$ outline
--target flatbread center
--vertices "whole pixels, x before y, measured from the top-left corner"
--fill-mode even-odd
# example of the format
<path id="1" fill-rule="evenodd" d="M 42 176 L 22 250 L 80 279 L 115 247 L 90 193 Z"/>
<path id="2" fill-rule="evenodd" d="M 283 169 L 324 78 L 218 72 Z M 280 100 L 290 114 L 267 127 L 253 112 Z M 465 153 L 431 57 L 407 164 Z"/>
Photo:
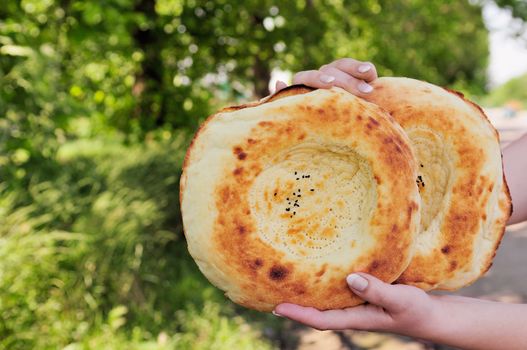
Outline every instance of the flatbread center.
<path id="1" fill-rule="evenodd" d="M 260 238 L 274 248 L 290 254 L 311 259 L 321 258 L 345 247 L 353 246 L 359 241 L 362 250 L 375 244 L 373 238 L 363 234 L 365 229 L 364 225 L 369 221 L 376 204 L 376 186 L 369 163 L 351 150 L 338 149 L 314 143 L 301 143 L 274 158 L 256 178 L 250 190 L 250 205 L 256 221 L 256 229 Z"/>

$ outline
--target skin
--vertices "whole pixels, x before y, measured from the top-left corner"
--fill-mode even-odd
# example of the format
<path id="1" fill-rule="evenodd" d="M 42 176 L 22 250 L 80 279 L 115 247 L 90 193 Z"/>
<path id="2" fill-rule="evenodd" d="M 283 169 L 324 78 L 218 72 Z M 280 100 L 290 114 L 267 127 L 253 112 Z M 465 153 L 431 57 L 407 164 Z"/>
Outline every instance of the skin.
<path id="1" fill-rule="evenodd" d="M 522 137 L 508 145 L 503 151 L 504 170 L 512 199 L 513 207 L 513 213 L 509 220 L 508 224 L 515 224 L 527 220 L 527 183 L 525 180 L 525 173 L 527 169 L 527 157 L 524 155 L 527 150 L 527 134 L 524 134 Z"/>
<path id="2" fill-rule="evenodd" d="M 285 303 L 277 306 L 273 312 L 275 315 L 289 318 L 320 330 L 339 330 L 348 329 L 389 332 L 414 337 L 465 349 L 527 349 L 527 304 L 510 304 L 457 296 L 440 296 L 428 294 L 416 287 L 399 284 L 395 285 L 385 283 L 370 275 L 362 273 L 353 273 L 346 278 L 350 290 L 369 303 L 354 307 L 340 310 L 320 311 L 314 308 Z M 303 71 L 294 75 L 293 84 L 302 84 L 319 88 L 328 88 L 338 86 L 359 96 L 370 93 L 372 89 L 369 83 L 378 77 L 373 63 L 359 61 L 349 58 L 344 58 L 323 66 L 318 70 Z M 527 183 L 524 175 L 527 171 L 527 133 L 524 136 L 507 146 L 503 151 L 504 169 L 513 202 L 514 212 L 508 223 L 513 224 L 527 220 Z M 277 91 L 286 87 L 285 83 L 278 81 L 276 85 Z"/>

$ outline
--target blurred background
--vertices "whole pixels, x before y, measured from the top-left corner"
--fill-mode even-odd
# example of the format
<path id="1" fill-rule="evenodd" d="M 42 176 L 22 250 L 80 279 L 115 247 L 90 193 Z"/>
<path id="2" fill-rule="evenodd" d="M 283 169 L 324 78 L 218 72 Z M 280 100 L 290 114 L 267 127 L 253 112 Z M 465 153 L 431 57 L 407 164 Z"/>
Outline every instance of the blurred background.
<path id="1" fill-rule="evenodd" d="M 355 332 L 318 332 L 267 314 L 249 311 L 232 304 L 202 276 L 186 250 L 178 204 L 178 184 L 184 152 L 197 126 L 217 108 L 266 96 L 275 79 L 290 80 L 292 72 L 316 68 L 337 58 L 351 57 L 376 63 L 380 75 L 409 76 L 457 89 L 484 106 L 501 133 L 504 145 L 527 129 L 527 2 L 523 0 L 444 1 L 440 0 L 300 0 L 288 1 L 110 0 L 2 0 L 0 8 L 0 349 L 447 349 L 437 345 L 382 334 Z M 504 301 L 525 301 L 527 272 L 519 267 L 527 263 L 527 229 L 521 225 L 509 229 L 488 276 L 458 293 Z"/>

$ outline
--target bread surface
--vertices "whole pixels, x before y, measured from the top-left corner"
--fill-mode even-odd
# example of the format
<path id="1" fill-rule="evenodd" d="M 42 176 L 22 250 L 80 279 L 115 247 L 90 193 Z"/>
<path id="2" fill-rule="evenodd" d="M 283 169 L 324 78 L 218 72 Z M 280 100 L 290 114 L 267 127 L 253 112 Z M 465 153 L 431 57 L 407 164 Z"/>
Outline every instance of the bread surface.
<path id="1" fill-rule="evenodd" d="M 418 286 L 426 290 L 433 289 L 455 290 L 473 282 L 489 269 L 511 212 L 511 201 L 502 169 L 502 162 L 498 134 L 479 107 L 465 98 L 462 94 L 421 81 L 405 78 L 379 78 L 373 84 L 374 90 L 366 99 L 385 109 L 403 128 L 410 139 L 418 164 L 418 181 L 422 203 L 420 231 L 414 257 L 407 270 L 403 273 L 398 282 Z"/>
<path id="2" fill-rule="evenodd" d="M 353 306 L 363 302 L 346 286 L 345 277 L 352 271 L 364 271 L 391 283 L 406 269 L 412 257 L 420 220 L 420 199 L 416 179 L 418 168 L 409 140 L 399 125 L 382 109 L 339 88 L 314 90 L 301 86 L 293 86 L 258 102 L 227 108 L 208 118 L 196 134 L 186 154 L 180 185 L 180 198 L 184 229 L 190 253 L 205 276 L 235 302 L 244 306 L 263 311 L 271 311 L 278 303 L 289 302 L 323 309 L 335 309 Z"/>

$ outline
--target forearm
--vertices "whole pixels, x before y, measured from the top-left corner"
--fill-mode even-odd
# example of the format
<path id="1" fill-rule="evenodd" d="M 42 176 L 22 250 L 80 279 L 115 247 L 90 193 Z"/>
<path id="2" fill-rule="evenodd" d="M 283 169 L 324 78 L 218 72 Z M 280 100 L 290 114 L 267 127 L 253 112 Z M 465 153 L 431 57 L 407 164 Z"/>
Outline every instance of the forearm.
<path id="1" fill-rule="evenodd" d="M 527 220 L 527 133 L 519 139 L 508 145 L 503 151 L 503 159 L 505 175 L 512 198 L 513 208 L 513 213 L 508 222 L 508 224 L 512 224 Z"/>
<path id="2" fill-rule="evenodd" d="M 451 300 L 447 298 L 433 297 L 435 305 L 434 310 L 430 316 L 429 327 L 421 337 L 435 342 L 465 349 L 476 349 L 480 350 L 491 349 L 527 349 L 527 305 L 521 304 L 510 304 L 494 302 L 478 301 L 474 302 Z"/>

